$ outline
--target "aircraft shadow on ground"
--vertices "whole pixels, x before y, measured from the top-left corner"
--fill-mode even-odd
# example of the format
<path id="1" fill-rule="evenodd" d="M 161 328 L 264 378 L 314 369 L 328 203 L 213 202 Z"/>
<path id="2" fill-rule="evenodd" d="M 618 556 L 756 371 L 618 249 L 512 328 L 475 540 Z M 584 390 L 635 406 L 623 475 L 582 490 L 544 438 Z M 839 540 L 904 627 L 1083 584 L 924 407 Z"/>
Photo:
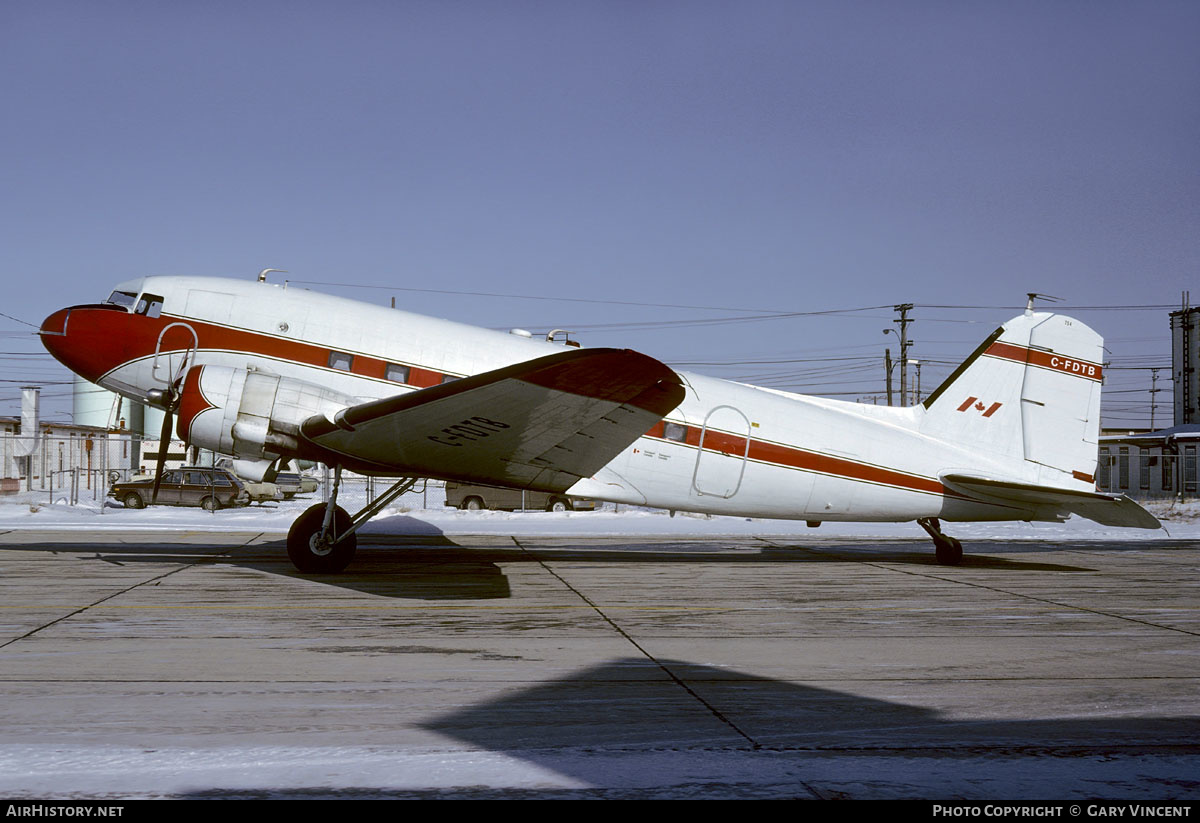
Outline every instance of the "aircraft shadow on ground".
<path id="1" fill-rule="evenodd" d="M 772 760 L 771 753 L 806 753 L 821 757 L 874 758 L 868 763 L 847 759 L 840 782 L 908 784 L 913 797 L 919 797 L 929 758 L 946 758 L 968 774 L 991 777 L 998 764 L 1023 761 L 1025 775 L 1040 778 L 1061 771 L 1065 786 L 1112 778 L 1111 761 L 1130 756 L 1153 755 L 1163 758 L 1192 758 L 1200 754 L 1200 717 L 1113 717 L 1078 719 L 965 719 L 948 717 L 933 708 L 772 679 L 686 661 L 622 657 L 560 679 L 442 715 L 420 726 L 479 750 L 503 753 L 589 786 L 645 786 L 649 797 L 657 780 L 676 791 L 688 784 L 736 797 L 740 780 L 752 795 L 754 772 L 776 773 L 780 782 L 794 781 L 797 795 L 805 795 L 803 771 Z M 470 796 L 472 789 L 384 790 L 364 786 L 348 789 L 202 790 L 191 796 L 342 796 L 390 794 L 415 797 Z M 604 788 L 589 789 L 505 791 L 505 796 L 607 796 Z M 1163 780 L 1162 797 L 1193 797 L 1200 782 L 1173 783 Z M 1011 796 L 1018 796 L 1021 779 L 1008 770 Z M 1157 780 L 1131 771 L 1129 781 Z M 498 794 L 480 787 L 477 795 Z M 635 796 L 625 789 L 615 796 Z"/>
<path id="2" fill-rule="evenodd" d="M 206 540 L 204 534 L 186 532 L 174 541 L 168 539 L 143 542 L 103 541 L 104 532 L 79 537 L 78 541 L 16 543 L 10 534 L 0 549 L 78 554 L 120 566 L 136 563 L 223 563 L 289 577 L 302 577 L 329 585 L 385 597 L 451 600 L 508 598 L 512 594 L 502 566 L 523 563 L 591 563 L 654 564 L 863 563 L 913 565 L 953 575 L 954 568 L 938 567 L 922 541 L 833 538 L 825 540 L 788 538 L 757 541 L 753 537 L 707 540 L 664 538 L 520 538 L 522 545 L 503 535 L 451 539 L 420 519 L 406 517 L 387 520 L 394 530 L 405 534 L 361 534 L 356 559 L 344 573 L 333 575 L 300 575 L 289 562 L 284 539 L 238 546 Z M 1088 566 L 1046 562 L 1037 557 L 1048 549 L 1113 549 L 1112 543 L 1024 544 L 1002 541 L 978 541 L 959 569 L 1035 572 L 1092 571 Z M 1147 550 L 1164 548 L 1144 542 L 1138 545 Z"/>
<path id="3" fill-rule="evenodd" d="M 711 745 L 813 750 L 970 750 L 1029 752 L 1100 748 L 1183 749 L 1200 755 L 1200 717 L 1153 718 L 1120 716 L 1089 719 L 1010 720 L 945 718 L 935 709 L 777 680 L 683 660 L 655 661 L 640 657 L 613 660 L 564 678 L 444 715 L 423 727 L 490 750 L 516 752 L 543 747 L 649 745 L 684 746 Z"/>

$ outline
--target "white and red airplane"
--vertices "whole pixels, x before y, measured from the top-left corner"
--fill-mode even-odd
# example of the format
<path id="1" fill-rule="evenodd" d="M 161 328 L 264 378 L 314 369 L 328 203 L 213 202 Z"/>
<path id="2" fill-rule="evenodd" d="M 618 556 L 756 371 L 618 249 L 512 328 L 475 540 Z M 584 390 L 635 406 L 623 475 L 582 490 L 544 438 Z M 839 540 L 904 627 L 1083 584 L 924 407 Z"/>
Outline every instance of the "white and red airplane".
<path id="1" fill-rule="evenodd" d="M 340 572 L 354 556 L 357 529 L 422 476 L 565 493 L 627 504 L 752 517 L 832 521 L 916 521 L 933 537 L 938 563 L 959 563 L 962 544 L 942 532 L 939 521 L 1058 521 L 1073 513 L 1107 525 L 1158 528 L 1158 521 L 1128 497 L 1096 493 L 1103 340 L 1088 327 L 1064 315 L 1027 311 L 996 330 L 921 405 L 899 408 L 841 402 L 679 372 L 632 350 L 583 348 L 475 327 L 266 282 L 156 275 L 120 283 L 105 302 L 60 309 L 45 320 L 39 332 L 47 349 L 70 369 L 105 388 L 161 408 L 178 415 L 178 434 L 189 443 L 240 460 L 240 473 L 261 476 L 279 458 L 319 460 L 336 468 L 332 498 L 303 512 L 288 533 L 288 554 L 302 572 Z M 336 503 L 341 469 L 399 479 L 389 492 L 352 517 Z"/>

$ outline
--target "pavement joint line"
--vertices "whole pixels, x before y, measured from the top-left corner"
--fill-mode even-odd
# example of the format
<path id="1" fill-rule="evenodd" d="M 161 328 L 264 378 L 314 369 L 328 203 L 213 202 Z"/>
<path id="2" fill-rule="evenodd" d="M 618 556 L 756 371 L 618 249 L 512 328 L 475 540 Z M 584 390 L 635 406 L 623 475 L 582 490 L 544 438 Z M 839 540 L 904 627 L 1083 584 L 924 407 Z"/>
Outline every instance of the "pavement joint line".
<path id="1" fill-rule="evenodd" d="M 1165 625 L 1129 616 L 1062 602 L 1004 589 L 975 582 L 892 566 L 887 564 L 867 561 L 854 561 L 877 569 L 976 588 L 1071 610 L 1084 612 L 1100 616 L 1113 618 L 1158 629 L 1175 632 L 1191 636 L 1200 636 L 1200 632 Z M 764 538 L 757 538 L 772 545 L 777 545 Z"/>
<path id="2" fill-rule="evenodd" d="M 198 565 L 200 561 L 195 561 L 139 582 L 112 593 L 84 606 L 75 609 L 61 616 L 10 639 L 0 644 L 1 650 L 15 643 L 28 638 L 50 627 L 67 620 L 81 613 L 138 588 L 164 579 L 177 573 Z M 264 534 L 260 532 L 248 541 L 223 553 L 227 553 L 243 547 L 256 540 Z"/>
<path id="3" fill-rule="evenodd" d="M 713 705 L 703 698 L 672 670 L 641 645 L 596 604 L 582 592 L 573 586 L 546 563 L 531 552 L 514 536 L 509 537 L 520 551 L 531 556 L 543 569 L 584 602 L 616 632 L 669 677 L 672 681 L 703 706 L 720 722 L 730 728 L 739 736 L 746 740 L 755 751 L 762 746 Z"/>
<path id="4" fill-rule="evenodd" d="M 1172 549 L 1166 551 L 1180 551 L 1179 555 L 1161 554 L 1156 558 L 1156 562 L 1192 566 L 1195 562 L 1195 556 L 1184 556 L 1183 551 L 1191 551 L 1197 547 L 1189 546 L 1184 549 Z M 1060 549 L 1061 553 L 1079 555 L 1086 557 L 1093 555 L 1096 550 L 1086 551 L 1082 549 Z M 1111 552 L 1108 556 L 1115 560 L 1131 560 L 1127 552 Z M 1164 551 L 1161 549 L 1147 549 L 1144 551 Z"/>
<path id="5" fill-rule="evenodd" d="M 1165 625 L 1129 616 L 1062 602 L 969 581 L 903 569 L 890 569 L 903 574 L 957 584 L 1025 599 L 1074 611 L 1078 611 L 1105 617 L 1112 618 L 1158 629 L 1193 636 L 1200 636 L 1200 632 Z M 874 567 L 886 570 L 890 567 L 883 564 L 868 563 Z"/>

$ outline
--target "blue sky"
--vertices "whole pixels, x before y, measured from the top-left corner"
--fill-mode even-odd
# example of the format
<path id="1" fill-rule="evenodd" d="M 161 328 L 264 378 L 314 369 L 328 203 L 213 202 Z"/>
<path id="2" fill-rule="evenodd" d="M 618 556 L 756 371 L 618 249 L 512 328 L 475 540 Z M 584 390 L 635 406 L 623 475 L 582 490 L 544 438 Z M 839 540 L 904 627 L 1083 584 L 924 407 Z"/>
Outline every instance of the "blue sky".
<path id="1" fill-rule="evenodd" d="M 1056 295 L 1071 307 L 1173 305 L 1196 281 L 1200 240 L 1200 5 L 1193 2 L 32 2 L 0 0 L 0 106 L 0 259 L 6 286 L 3 313 L 34 324 L 59 305 L 100 299 L 118 279 L 156 273 L 249 277 L 276 266 L 318 288 L 486 326 L 577 329 L 586 344 L 629 346 L 700 371 L 837 396 L 880 394 L 890 309 L 707 325 L 677 323 L 757 313 L 841 310 L 915 302 L 912 357 L 926 359 L 926 391 L 1033 291 Z M 1166 310 L 1070 310 L 1106 336 L 1114 365 L 1170 365 Z M 1112 370 L 1108 422 L 1134 424 L 1148 415 L 1149 372 Z M 50 383 L 64 374 L 44 358 L 4 354 L 7 379 Z M 27 325 L 0 317 L 6 352 L 38 352 Z M 17 409 L 14 383 L 0 383 L 0 414 Z M 62 418 L 70 407 L 48 387 L 46 411 Z"/>

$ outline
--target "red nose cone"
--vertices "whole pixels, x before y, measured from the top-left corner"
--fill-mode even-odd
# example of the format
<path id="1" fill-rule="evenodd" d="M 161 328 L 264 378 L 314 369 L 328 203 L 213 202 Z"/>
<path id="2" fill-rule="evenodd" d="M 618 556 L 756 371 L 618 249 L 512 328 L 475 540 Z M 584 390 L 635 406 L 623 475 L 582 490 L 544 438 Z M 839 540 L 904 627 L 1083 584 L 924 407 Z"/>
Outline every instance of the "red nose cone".
<path id="1" fill-rule="evenodd" d="M 77 306 L 53 312 L 43 323 L 39 332 L 44 346 L 59 361 L 76 373 L 93 382 L 122 363 L 131 359 L 131 346 L 145 345 L 132 331 L 131 324 L 133 317 L 118 307 L 98 306 Z M 152 343 L 149 354 L 154 352 Z"/>
<path id="2" fill-rule="evenodd" d="M 40 326 L 39 333 L 43 344 L 50 354 L 73 371 L 78 371 L 73 364 L 75 359 L 72 354 L 73 342 L 68 342 L 67 333 L 67 323 L 72 309 L 60 309 L 47 317 Z"/>

